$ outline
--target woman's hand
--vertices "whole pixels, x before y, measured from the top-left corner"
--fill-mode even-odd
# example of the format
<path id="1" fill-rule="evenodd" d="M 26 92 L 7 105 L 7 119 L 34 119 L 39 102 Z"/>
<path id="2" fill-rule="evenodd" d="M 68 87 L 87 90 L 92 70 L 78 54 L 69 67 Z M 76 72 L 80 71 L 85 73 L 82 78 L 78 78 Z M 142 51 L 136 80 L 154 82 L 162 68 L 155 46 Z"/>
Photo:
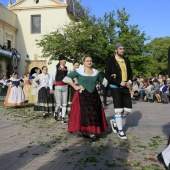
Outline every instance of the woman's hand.
<path id="1" fill-rule="evenodd" d="M 84 90 L 84 87 L 81 85 L 73 87 L 76 89 L 74 90 Z"/>
<path id="2" fill-rule="evenodd" d="M 39 86 L 36 82 L 35 86 L 36 88 L 40 86 L 40 83 Z"/>
<path id="3" fill-rule="evenodd" d="M 111 77 L 113 77 L 115 79 L 116 78 L 116 74 L 112 74 Z"/>

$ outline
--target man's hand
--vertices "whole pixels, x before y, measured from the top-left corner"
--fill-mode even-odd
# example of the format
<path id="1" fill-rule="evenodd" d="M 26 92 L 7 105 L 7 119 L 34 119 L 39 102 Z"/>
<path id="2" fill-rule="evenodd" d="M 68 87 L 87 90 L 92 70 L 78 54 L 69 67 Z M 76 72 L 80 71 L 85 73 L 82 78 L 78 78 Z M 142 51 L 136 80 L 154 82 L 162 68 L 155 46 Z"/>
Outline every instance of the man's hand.
<path id="1" fill-rule="evenodd" d="M 121 82 L 120 86 L 121 85 L 122 86 L 126 86 L 127 82 L 123 82 L 125 81 Z"/>
<path id="2" fill-rule="evenodd" d="M 51 88 L 50 90 L 50 94 L 53 94 L 53 90 Z"/>
<path id="3" fill-rule="evenodd" d="M 126 82 L 126 87 L 128 87 L 129 88 L 131 84 L 130 82 Z"/>
<path id="4" fill-rule="evenodd" d="M 116 74 L 112 74 L 111 77 L 113 77 L 115 79 L 116 78 Z"/>

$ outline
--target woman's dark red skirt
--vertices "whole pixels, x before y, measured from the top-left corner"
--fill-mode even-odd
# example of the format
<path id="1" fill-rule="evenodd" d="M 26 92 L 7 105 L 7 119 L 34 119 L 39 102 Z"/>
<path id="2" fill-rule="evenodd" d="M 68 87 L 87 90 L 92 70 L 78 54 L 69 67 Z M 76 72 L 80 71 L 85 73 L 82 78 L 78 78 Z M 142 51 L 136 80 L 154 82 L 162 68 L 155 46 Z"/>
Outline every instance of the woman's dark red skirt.
<path id="1" fill-rule="evenodd" d="M 95 134 L 99 134 L 107 130 L 107 123 L 105 115 L 103 106 L 102 105 L 100 97 L 96 89 L 91 93 L 90 94 L 87 90 L 83 90 L 82 93 L 79 93 L 79 91 L 76 91 L 73 98 L 72 103 L 71 109 L 69 117 L 68 131 L 71 132 L 76 132 L 78 131 L 86 133 Z"/>

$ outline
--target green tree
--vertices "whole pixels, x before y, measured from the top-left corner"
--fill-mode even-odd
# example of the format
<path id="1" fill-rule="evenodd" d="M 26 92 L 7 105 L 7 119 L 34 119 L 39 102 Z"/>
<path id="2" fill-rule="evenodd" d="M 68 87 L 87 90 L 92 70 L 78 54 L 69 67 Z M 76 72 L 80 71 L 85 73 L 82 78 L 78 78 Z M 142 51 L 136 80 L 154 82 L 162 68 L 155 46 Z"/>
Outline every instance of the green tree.
<path id="1" fill-rule="evenodd" d="M 145 48 L 145 53 L 146 53 L 148 57 L 152 57 L 152 64 L 150 66 L 149 71 L 153 74 L 151 75 L 160 74 L 166 75 L 167 73 L 168 57 L 168 49 L 170 45 L 170 37 L 159 37 L 161 38 L 156 38 L 151 41 L 150 43 L 146 44 Z"/>
<path id="2" fill-rule="evenodd" d="M 93 61 L 98 69 L 102 69 L 104 68 L 107 57 L 112 56 L 114 51 L 114 46 L 116 42 L 121 42 L 125 45 L 126 49 L 126 55 L 131 58 L 131 56 L 141 56 L 143 51 L 144 46 L 144 42 L 148 39 L 145 34 L 139 30 L 138 25 L 128 25 L 128 23 L 130 16 L 126 13 L 125 9 L 120 10 L 122 11 L 117 10 L 117 19 L 115 16 L 115 12 L 113 11 L 109 13 L 105 13 L 104 18 L 96 18 L 95 16 L 91 16 L 87 15 L 80 20 L 80 22 L 71 22 L 70 24 L 63 27 L 47 35 L 44 35 L 42 39 L 37 42 L 37 46 L 42 47 L 42 57 L 49 58 L 49 61 L 56 60 L 61 53 L 66 55 L 69 61 L 78 60 L 82 61 L 80 60 L 84 54 L 88 54 L 93 57 Z M 134 65 L 134 69 L 138 70 L 139 67 L 136 65 Z"/>

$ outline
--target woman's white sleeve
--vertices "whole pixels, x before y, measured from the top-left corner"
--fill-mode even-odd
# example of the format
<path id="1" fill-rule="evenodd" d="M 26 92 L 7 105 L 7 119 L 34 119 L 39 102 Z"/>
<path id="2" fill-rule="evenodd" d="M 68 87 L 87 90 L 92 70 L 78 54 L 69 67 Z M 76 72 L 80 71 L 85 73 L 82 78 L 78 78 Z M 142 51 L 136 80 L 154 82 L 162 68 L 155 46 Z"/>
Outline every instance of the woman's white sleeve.
<path id="1" fill-rule="evenodd" d="M 71 78 L 66 76 L 66 77 L 63 78 L 65 79 L 61 80 L 65 83 L 73 83 L 73 80 Z"/>

